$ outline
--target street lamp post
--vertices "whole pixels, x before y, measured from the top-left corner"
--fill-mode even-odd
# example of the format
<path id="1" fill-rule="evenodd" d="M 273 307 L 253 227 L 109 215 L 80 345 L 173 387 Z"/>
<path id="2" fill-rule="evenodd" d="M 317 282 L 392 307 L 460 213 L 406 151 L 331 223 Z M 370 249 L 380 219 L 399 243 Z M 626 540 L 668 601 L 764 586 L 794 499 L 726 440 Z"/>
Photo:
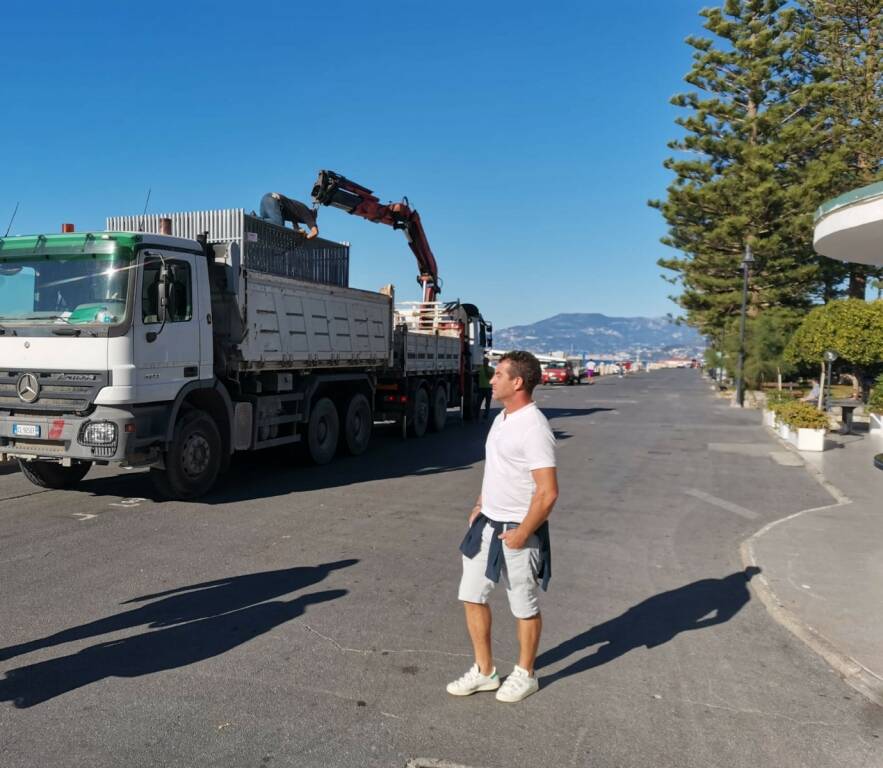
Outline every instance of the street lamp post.
<path id="1" fill-rule="evenodd" d="M 744 373 L 745 353 L 744 342 L 749 270 L 751 265 L 754 261 L 750 244 L 746 244 L 744 257 L 742 262 L 743 272 L 743 278 L 742 301 L 740 319 L 739 342 L 739 351 L 736 384 L 736 400 L 739 406 L 743 408 L 744 402 Z"/>
<path id="2" fill-rule="evenodd" d="M 830 403 L 831 397 L 831 388 L 833 372 L 833 363 L 837 360 L 839 356 L 837 352 L 833 350 L 826 350 L 823 355 L 824 361 L 827 362 L 827 376 L 824 375 L 825 368 L 823 365 L 823 380 L 821 386 L 822 393 L 825 393 L 824 402 Z M 823 403 L 823 398 L 820 394 L 819 402 Z"/>

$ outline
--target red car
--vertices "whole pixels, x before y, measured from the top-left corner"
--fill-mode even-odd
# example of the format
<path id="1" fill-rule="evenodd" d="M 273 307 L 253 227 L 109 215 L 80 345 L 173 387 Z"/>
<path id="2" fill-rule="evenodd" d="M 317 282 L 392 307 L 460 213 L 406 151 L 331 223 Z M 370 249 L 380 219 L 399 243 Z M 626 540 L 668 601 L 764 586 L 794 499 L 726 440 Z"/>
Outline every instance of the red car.
<path id="1" fill-rule="evenodd" d="M 542 364 L 542 378 L 541 380 L 543 384 L 562 384 L 573 385 L 579 382 L 571 364 L 566 361 L 554 361 Z"/>

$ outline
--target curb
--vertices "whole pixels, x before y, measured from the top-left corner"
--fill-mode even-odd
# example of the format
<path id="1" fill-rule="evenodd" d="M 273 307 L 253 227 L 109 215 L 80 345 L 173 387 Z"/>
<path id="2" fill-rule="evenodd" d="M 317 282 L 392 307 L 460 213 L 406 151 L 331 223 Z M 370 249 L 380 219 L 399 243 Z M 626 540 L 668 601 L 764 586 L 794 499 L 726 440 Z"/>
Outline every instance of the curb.
<path id="1" fill-rule="evenodd" d="M 751 588 L 775 620 L 806 644 L 812 650 L 826 661 L 842 678 L 844 682 L 872 702 L 883 708 L 883 680 L 850 656 L 842 652 L 826 638 L 804 622 L 781 603 L 762 574 L 758 574 L 751 582 Z M 818 511 L 843 505 L 837 504 L 804 510 L 767 525 L 743 543 L 739 549 L 744 567 L 757 566 L 753 544 L 755 540 L 776 525 L 808 512 Z"/>
<path id="2" fill-rule="evenodd" d="M 803 642 L 841 676 L 844 682 L 874 704 L 883 707 L 883 679 L 844 652 L 782 604 L 761 572 L 749 582 L 751 588 L 773 618 Z M 835 499 L 835 503 L 799 511 L 764 526 L 741 544 L 740 555 L 744 567 L 758 567 L 754 547 L 754 542 L 774 527 L 805 514 L 849 505 L 853 502 L 827 479 L 820 470 L 804 462 L 804 466 L 813 478 Z M 776 436 L 777 440 L 788 449 L 799 454 L 792 446 Z"/>

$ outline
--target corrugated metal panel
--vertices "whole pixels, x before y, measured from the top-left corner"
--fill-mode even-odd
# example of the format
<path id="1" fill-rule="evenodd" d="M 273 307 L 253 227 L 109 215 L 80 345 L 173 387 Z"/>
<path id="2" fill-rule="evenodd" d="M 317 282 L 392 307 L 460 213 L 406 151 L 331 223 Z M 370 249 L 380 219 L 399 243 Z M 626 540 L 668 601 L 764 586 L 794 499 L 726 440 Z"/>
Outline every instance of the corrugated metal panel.
<path id="1" fill-rule="evenodd" d="M 217 243 L 241 241 L 243 231 L 244 209 L 221 209 L 207 211 L 159 213 L 140 216 L 121 216 L 108 218 L 106 224 L 107 231 L 122 231 L 160 233 L 160 219 L 172 219 L 172 235 L 193 240 L 199 234 L 208 231 L 210 242 Z"/>
<path id="2" fill-rule="evenodd" d="M 291 229 L 278 226 L 245 213 L 243 209 L 223 209 L 219 210 L 111 217 L 107 219 L 107 230 L 160 233 L 160 219 L 171 219 L 173 236 L 191 239 L 207 231 L 210 243 L 225 243 L 236 242 L 240 244 L 242 266 L 249 270 L 311 282 L 347 287 L 349 274 L 349 246 L 319 238 L 306 240 Z"/>

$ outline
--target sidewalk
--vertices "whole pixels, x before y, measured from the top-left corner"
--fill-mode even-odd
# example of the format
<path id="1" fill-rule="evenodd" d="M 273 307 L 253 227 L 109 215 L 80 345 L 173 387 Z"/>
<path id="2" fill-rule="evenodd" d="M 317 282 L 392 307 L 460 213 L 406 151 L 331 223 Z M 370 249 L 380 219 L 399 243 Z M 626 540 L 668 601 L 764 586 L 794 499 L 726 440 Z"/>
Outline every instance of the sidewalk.
<path id="1" fill-rule="evenodd" d="M 874 467 L 873 455 L 883 452 L 883 440 L 865 433 L 847 436 L 829 435 L 830 449 L 820 453 L 799 453 L 807 468 L 832 494 L 830 506 L 804 510 L 763 528 L 742 545 L 743 560 L 762 568 L 762 578 L 752 584 L 772 615 L 824 657 L 852 687 L 883 707 L 883 471 Z"/>

